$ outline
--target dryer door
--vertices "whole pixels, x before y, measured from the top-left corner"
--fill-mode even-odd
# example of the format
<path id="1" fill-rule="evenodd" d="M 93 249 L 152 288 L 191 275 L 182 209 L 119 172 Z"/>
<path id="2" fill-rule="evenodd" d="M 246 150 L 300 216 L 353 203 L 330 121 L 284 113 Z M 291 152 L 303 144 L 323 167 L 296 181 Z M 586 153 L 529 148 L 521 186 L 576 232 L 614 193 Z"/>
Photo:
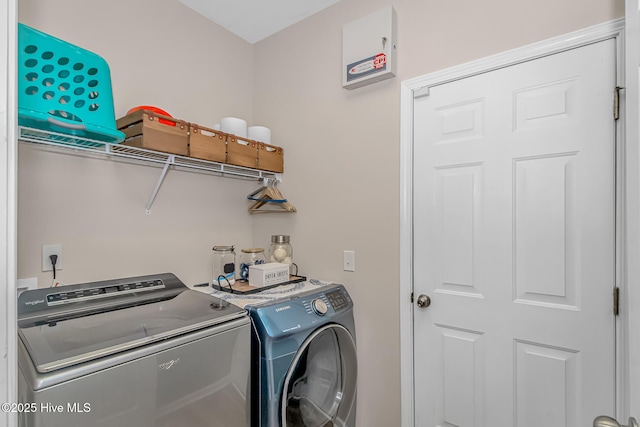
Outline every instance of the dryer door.
<path id="1" fill-rule="evenodd" d="M 357 363 L 355 340 L 346 328 L 337 324 L 330 324 L 318 329 L 307 338 L 298 351 L 286 376 L 283 388 L 281 412 L 282 425 L 288 427 L 352 427 L 355 417 L 355 405 L 357 374 Z"/>

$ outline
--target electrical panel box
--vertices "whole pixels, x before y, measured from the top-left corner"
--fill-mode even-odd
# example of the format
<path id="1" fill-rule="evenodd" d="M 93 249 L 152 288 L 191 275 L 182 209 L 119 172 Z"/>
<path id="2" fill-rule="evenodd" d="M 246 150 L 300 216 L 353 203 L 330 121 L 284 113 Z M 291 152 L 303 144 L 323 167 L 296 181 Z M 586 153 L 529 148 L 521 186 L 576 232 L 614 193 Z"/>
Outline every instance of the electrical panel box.
<path id="1" fill-rule="evenodd" d="M 352 89 L 390 78 L 396 75 L 397 50 L 396 46 L 397 30 L 397 20 L 395 11 L 392 6 L 388 6 L 371 14 L 345 25 L 343 29 L 343 88 Z"/>

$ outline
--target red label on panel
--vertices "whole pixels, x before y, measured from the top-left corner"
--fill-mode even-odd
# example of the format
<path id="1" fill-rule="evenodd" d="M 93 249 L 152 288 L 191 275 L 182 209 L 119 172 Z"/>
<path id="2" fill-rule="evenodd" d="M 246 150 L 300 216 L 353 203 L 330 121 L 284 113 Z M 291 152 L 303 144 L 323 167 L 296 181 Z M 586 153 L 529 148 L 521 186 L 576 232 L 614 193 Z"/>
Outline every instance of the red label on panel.
<path id="1" fill-rule="evenodd" d="M 386 55 L 383 53 L 379 53 L 381 54 L 376 55 L 374 59 L 373 65 L 374 69 L 378 69 L 383 67 L 386 63 Z"/>

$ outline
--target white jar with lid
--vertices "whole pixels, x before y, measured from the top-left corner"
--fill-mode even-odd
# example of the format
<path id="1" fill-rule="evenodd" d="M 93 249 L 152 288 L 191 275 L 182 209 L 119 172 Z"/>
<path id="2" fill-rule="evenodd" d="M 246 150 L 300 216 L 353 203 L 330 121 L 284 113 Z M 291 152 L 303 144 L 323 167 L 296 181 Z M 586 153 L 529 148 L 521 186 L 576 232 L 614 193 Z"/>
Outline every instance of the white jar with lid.
<path id="1" fill-rule="evenodd" d="M 293 251 L 292 247 L 290 243 L 290 235 L 271 235 L 271 245 L 269 251 L 269 261 L 272 262 L 287 264 L 289 265 L 290 274 L 293 274 Z"/>
<path id="2" fill-rule="evenodd" d="M 228 287 L 235 283 L 235 255 L 234 246 L 213 246 L 213 253 L 212 284 L 222 287 Z"/>

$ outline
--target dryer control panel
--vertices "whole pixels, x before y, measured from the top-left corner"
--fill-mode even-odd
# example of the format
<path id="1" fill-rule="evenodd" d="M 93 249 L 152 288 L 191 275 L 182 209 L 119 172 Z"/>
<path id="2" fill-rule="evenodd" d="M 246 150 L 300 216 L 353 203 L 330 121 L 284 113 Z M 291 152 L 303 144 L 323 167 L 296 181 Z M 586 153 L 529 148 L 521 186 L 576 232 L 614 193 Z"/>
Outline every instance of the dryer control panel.
<path id="1" fill-rule="evenodd" d="M 326 297 L 327 297 L 331 305 L 334 309 L 337 312 L 345 308 L 347 308 L 349 304 L 347 299 L 343 292 L 339 289 L 326 293 Z"/>
<path id="2" fill-rule="evenodd" d="M 248 313 L 253 319 L 259 335 L 277 337 L 314 329 L 319 325 L 335 321 L 349 311 L 353 306 L 352 300 L 342 285 L 335 285 L 321 291 L 316 290 L 296 295 L 289 298 L 277 300 L 263 305 L 247 306 Z"/>
<path id="3" fill-rule="evenodd" d="M 311 306 L 313 310 L 316 314 L 320 316 L 324 316 L 327 312 L 328 311 L 328 307 L 326 303 L 321 299 L 316 299 L 311 302 Z"/>
<path id="4" fill-rule="evenodd" d="M 315 314 L 319 316 L 323 316 L 327 314 L 330 308 L 336 313 L 349 307 L 349 300 L 345 293 L 340 289 L 336 289 L 326 293 L 318 295 L 313 299 L 309 300 L 303 299 L 303 303 L 309 314 Z"/>

